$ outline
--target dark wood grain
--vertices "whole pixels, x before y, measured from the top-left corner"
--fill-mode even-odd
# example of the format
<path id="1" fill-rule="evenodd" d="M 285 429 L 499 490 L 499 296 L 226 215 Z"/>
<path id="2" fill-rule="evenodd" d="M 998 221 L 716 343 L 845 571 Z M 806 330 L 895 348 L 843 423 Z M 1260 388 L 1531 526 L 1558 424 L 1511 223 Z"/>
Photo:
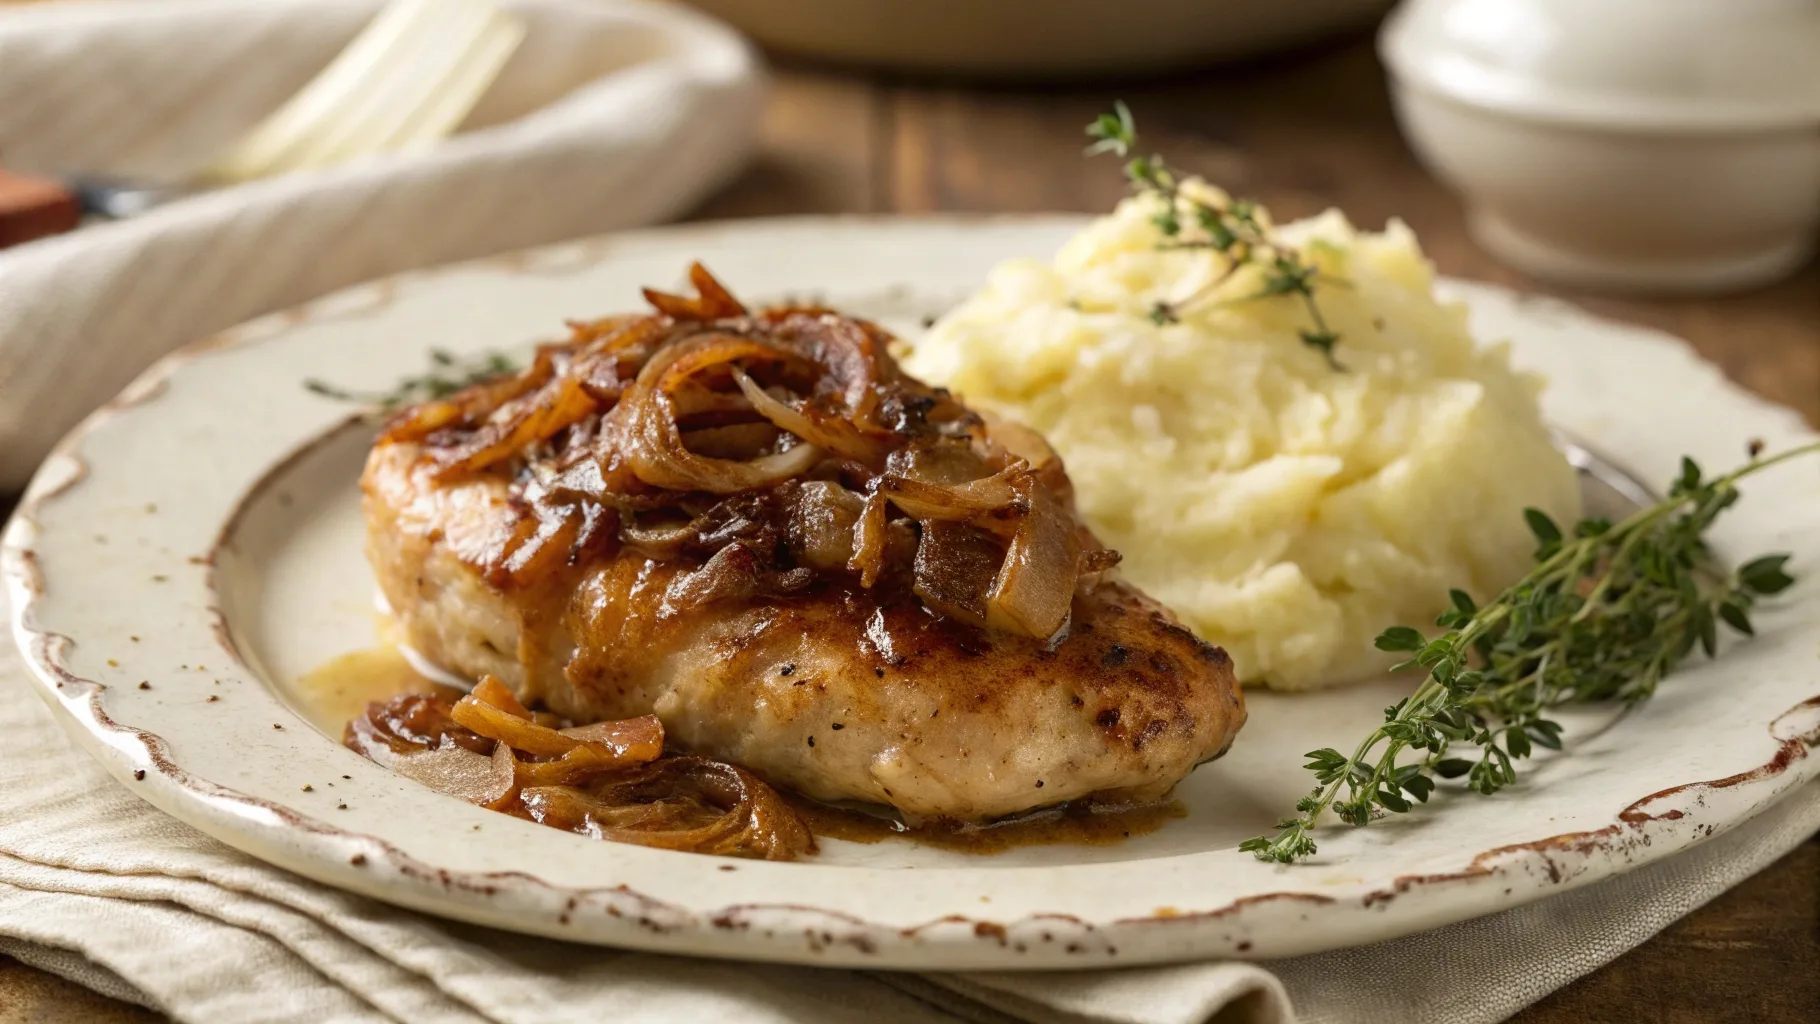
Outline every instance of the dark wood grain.
<path id="1" fill-rule="evenodd" d="M 1115 165 L 1080 160 L 1081 125 L 1120 96 L 1137 110 L 1147 143 L 1240 193 L 1262 199 L 1284 220 L 1339 206 L 1362 226 L 1377 227 L 1395 216 L 1412 225 L 1441 272 L 1565 296 L 1607 316 L 1648 324 L 1685 337 L 1736 381 L 1820 423 L 1820 264 L 1777 286 L 1723 299 L 1661 301 L 1559 293 L 1498 265 L 1467 238 L 1459 205 L 1422 170 L 1396 134 L 1379 64 L 1362 37 L 1311 52 L 1197 76 L 1069 89 L 976 90 L 794 70 L 781 72 L 763 126 L 764 150 L 749 172 L 697 212 L 698 219 L 812 213 L 1105 211 L 1123 194 Z M 1635 950 L 1518 1015 L 1519 1024 L 1712 1024 L 1820 1021 L 1820 841 L 1816 839 Z M 58 1020 L 140 1022 L 145 1014 L 71 989 L 64 983 L 0 957 L 0 1024 Z"/>
<path id="2" fill-rule="evenodd" d="M 0 1024 L 150 1024 L 164 1019 L 161 1015 L 102 996 L 63 979 L 34 969 L 8 957 L 0 956 Z"/>
<path id="3" fill-rule="evenodd" d="M 1515 1024 L 1565 1024 L 1594 1021 L 1615 1024 L 1809 1024 L 1820 1019 L 1820 842 L 1810 841 L 1767 869 L 1604 968 L 1547 997 L 1514 1018 Z"/>

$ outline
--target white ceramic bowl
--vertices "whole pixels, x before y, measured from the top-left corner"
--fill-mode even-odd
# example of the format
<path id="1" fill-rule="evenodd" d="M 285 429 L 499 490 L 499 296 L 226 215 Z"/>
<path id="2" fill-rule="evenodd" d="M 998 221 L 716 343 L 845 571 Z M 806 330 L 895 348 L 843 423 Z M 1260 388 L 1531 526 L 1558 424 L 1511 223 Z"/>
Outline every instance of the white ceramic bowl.
<path id="1" fill-rule="evenodd" d="M 1820 218 L 1820 0 L 1406 0 L 1381 31 L 1380 49 L 1391 72 L 1397 113 L 1409 142 L 1434 173 L 1463 195 L 1476 241 L 1507 263 L 1543 279 L 1593 288 L 1690 292 L 1726 291 L 1766 283 L 1792 271 L 1812 254 Z"/>

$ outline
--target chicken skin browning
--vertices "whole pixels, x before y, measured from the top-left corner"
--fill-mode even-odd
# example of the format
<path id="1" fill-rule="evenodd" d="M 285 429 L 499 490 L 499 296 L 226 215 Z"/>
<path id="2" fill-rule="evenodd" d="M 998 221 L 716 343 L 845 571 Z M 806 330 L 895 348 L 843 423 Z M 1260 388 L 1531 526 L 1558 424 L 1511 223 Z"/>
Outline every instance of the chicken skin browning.
<path id="1" fill-rule="evenodd" d="M 497 675 L 525 702 L 579 722 L 656 714 L 674 747 L 736 764 L 814 799 L 888 805 L 907 819 L 983 822 L 1078 798 L 1121 804 L 1160 799 L 1196 765 L 1224 752 L 1246 716 L 1227 656 L 1184 630 L 1164 608 L 1108 573 L 1116 561 L 1076 519 L 1065 472 L 1040 438 L 1010 423 L 989 423 L 897 369 L 880 328 L 813 307 L 747 312 L 697 266 L 695 300 L 648 292 L 656 314 L 572 325 L 571 340 L 542 348 L 530 369 L 400 413 L 373 448 L 363 480 L 370 561 L 408 643 L 427 658 L 463 676 Z"/>

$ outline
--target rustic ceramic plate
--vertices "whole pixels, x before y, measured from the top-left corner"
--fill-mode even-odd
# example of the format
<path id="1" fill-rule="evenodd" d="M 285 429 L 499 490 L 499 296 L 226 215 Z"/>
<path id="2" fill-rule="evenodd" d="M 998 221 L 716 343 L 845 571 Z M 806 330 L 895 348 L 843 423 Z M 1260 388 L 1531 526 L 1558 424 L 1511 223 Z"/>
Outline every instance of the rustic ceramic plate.
<path id="1" fill-rule="evenodd" d="M 1487 913 L 1630 869 L 1732 828 L 1820 769 L 1820 583 L 1806 582 L 1760 617 L 1758 639 L 1676 674 L 1653 702 L 1616 720 L 1609 710 L 1575 719 L 1569 751 L 1538 762 L 1519 787 L 1490 800 L 1449 789 L 1422 811 L 1366 830 L 1326 829 L 1318 861 L 1289 868 L 1261 864 L 1233 847 L 1266 827 L 1305 789 L 1301 752 L 1356 738 L 1407 683 L 1296 697 L 1253 694 L 1252 719 L 1230 755 L 1197 771 L 1179 790 L 1188 816 L 1119 845 L 1026 847 L 984 858 L 895 841 L 869 845 L 833 841 L 806 863 L 753 863 L 596 842 L 478 809 L 422 788 L 352 754 L 297 711 L 296 679 L 336 655 L 376 644 L 371 582 L 361 552 L 355 482 L 370 431 L 345 404 L 306 391 L 306 377 L 379 390 L 424 367 L 429 347 L 472 353 L 553 335 L 563 318 L 632 308 L 640 284 L 672 285 L 697 256 L 749 299 L 816 295 L 907 332 L 969 290 L 1003 256 L 1051 253 L 1078 221 L 781 220 L 631 234 L 370 284 L 204 342 L 163 362 L 77 432 L 43 468 L 4 541 L 16 632 L 49 701 L 78 738 L 126 785 L 163 810 L 261 858 L 334 885 L 449 917 L 571 939 L 706 955 L 904 968 L 1089 967 L 1211 956 L 1275 957 L 1367 942 Z M 1647 480 L 1667 480 L 1684 451 L 1714 466 L 1733 464 L 1753 436 L 1778 449 L 1812 436 L 1794 415 L 1744 394 L 1674 340 L 1484 286 L 1458 286 L 1483 336 L 1511 338 L 1518 362 L 1552 377 L 1546 410 L 1555 422 Z M 1715 538 L 1726 557 L 1787 549 L 1809 573 L 1820 564 L 1820 459 L 1756 477 Z"/>

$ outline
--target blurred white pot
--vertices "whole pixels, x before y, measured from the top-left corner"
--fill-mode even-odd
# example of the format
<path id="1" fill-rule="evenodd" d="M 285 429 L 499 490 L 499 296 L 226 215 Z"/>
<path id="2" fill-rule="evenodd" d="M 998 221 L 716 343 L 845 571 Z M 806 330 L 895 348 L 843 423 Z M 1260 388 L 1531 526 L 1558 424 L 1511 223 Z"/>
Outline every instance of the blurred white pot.
<path id="1" fill-rule="evenodd" d="M 1385 24 L 1379 39 L 1403 130 L 1420 157 L 1464 198 L 1476 241 L 1504 261 L 1543 279 L 1595 288 L 1692 292 L 1726 291 L 1767 283 L 1792 271 L 1811 255 L 1820 225 L 1820 0 L 1406 0 Z"/>

